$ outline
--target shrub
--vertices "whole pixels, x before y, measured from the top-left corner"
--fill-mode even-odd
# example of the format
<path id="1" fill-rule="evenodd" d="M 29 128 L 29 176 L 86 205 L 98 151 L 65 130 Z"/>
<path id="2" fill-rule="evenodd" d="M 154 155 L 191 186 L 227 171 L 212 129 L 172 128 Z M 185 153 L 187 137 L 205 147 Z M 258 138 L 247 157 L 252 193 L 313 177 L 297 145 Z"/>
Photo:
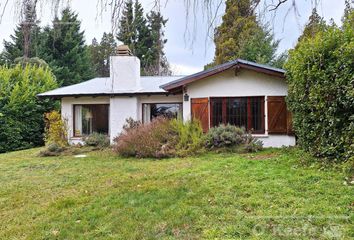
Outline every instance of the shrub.
<path id="1" fill-rule="evenodd" d="M 308 38 L 300 41 L 296 48 L 290 52 L 288 61 L 285 66 L 287 71 L 287 79 L 289 87 L 287 102 L 289 107 L 293 114 L 293 126 L 298 138 L 298 144 L 305 150 L 317 157 L 323 157 L 333 161 L 343 161 L 347 160 L 354 155 L 354 145 L 353 141 L 354 131 L 354 89 L 353 85 L 354 67 L 354 30 L 353 25 L 354 15 L 354 11 L 349 11 L 344 18 L 343 26 L 341 28 L 334 25 L 330 26 L 312 38 Z"/>
<path id="2" fill-rule="evenodd" d="M 206 136 L 206 146 L 209 148 L 221 148 L 239 146 L 244 143 L 246 142 L 244 129 L 239 128 L 235 126 L 228 124 L 227 125 L 221 124 L 221 125 L 211 128 Z"/>
<path id="3" fill-rule="evenodd" d="M 43 117 L 44 113 L 50 111 L 55 108 L 56 102 L 50 99 L 38 99 L 36 95 L 43 92 L 56 88 L 57 84 L 54 76 L 51 71 L 47 68 L 30 65 L 23 67 L 18 65 L 13 67 L 0 66 L 0 153 L 34 147 L 44 145 L 44 140 L 43 135 L 45 127 L 45 123 Z"/>
<path id="4" fill-rule="evenodd" d="M 185 123 L 181 120 L 172 119 L 171 122 L 171 128 L 174 133 L 176 142 L 174 146 L 176 150 L 176 156 L 183 156 L 192 155 L 199 152 L 203 149 L 205 138 L 201 125 L 199 121 L 189 121 Z"/>
<path id="5" fill-rule="evenodd" d="M 109 147 L 110 143 L 110 141 L 107 135 L 104 134 L 94 133 L 84 138 L 84 141 L 85 145 L 90 146 L 102 148 Z"/>
<path id="6" fill-rule="evenodd" d="M 126 123 L 123 125 L 123 129 L 124 131 L 128 131 L 128 130 L 136 128 L 140 126 L 141 124 L 141 122 L 133 119 L 134 118 L 129 117 L 131 118 L 126 119 Z"/>
<path id="7" fill-rule="evenodd" d="M 52 156 L 59 156 L 65 149 L 65 148 L 55 143 L 50 143 L 44 150 L 40 151 L 39 156 L 43 157 Z"/>
<path id="8" fill-rule="evenodd" d="M 206 136 L 206 147 L 210 149 L 216 149 L 233 150 L 251 152 L 255 152 L 259 151 L 263 149 L 263 143 L 259 140 L 255 138 L 250 134 L 245 132 L 245 130 L 229 124 L 227 125 L 222 124 L 216 127 L 211 128 Z"/>
<path id="9" fill-rule="evenodd" d="M 155 118 L 152 122 L 145 124 L 140 125 L 132 128 L 126 128 L 121 135 L 116 138 L 115 139 L 114 151 L 118 153 L 123 156 L 144 158 L 148 157 L 159 158 L 174 156 L 175 155 L 175 151 L 171 143 L 175 141 L 173 131 L 171 131 L 171 125 L 169 120 L 162 118 Z"/>
<path id="10" fill-rule="evenodd" d="M 243 148 L 243 151 L 248 152 L 248 153 L 261 151 L 263 148 L 263 142 L 260 140 L 255 138 L 250 134 L 246 134 L 245 139 L 246 140 L 242 148 Z"/>
<path id="11" fill-rule="evenodd" d="M 68 130 L 67 125 L 67 121 L 62 119 L 61 114 L 57 111 L 53 111 L 45 114 L 45 120 L 46 124 L 45 131 L 45 139 L 46 145 L 53 144 L 53 143 L 58 145 L 62 147 L 68 145 L 68 135 L 67 137 Z"/>

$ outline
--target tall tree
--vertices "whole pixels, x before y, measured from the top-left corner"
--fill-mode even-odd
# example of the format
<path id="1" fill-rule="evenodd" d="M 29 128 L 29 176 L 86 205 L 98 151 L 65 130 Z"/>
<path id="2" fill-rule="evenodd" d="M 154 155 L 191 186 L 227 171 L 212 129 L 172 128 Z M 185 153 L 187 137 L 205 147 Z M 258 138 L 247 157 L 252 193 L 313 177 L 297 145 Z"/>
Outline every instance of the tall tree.
<path id="1" fill-rule="evenodd" d="M 214 61 L 212 65 L 217 65 L 235 59 L 240 58 L 261 63 L 271 64 L 274 57 L 279 42 L 274 40 L 274 36 L 266 25 L 262 25 L 257 19 L 257 17 L 254 11 L 254 6 L 252 0 L 238 0 L 240 1 L 226 0 L 226 12 L 222 19 L 222 24 L 216 29 L 214 41 L 216 46 Z"/>
<path id="2" fill-rule="evenodd" d="M 309 18 L 307 23 L 305 26 L 303 31 L 301 35 L 298 39 L 298 43 L 299 42 L 304 39 L 309 38 L 313 38 L 317 33 L 325 30 L 326 24 L 323 18 L 317 12 L 316 8 L 315 7 L 312 11 L 312 13 Z"/>
<path id="3" fill-rule="evenodd" d="M 116 53 L 117 47 L 117 43 L 112 33 L 104 33 L 100 43 L 98 43 L 96 39 L 93 39 L 92 43 L 89 47 L 90 50 L 91 60 L 95 68 L 95 70 L 96 76 L 103 77 L 109 77 L 110 75 L 110 56 L 115 55 Z"/>
<path id="4" fill-rule="evenodd" d="M 160 12 L 151 11 L 147 16 L 148 20 L 148 24 L 151 36 L 151 45 L 149 53 L 150 54 L 148 58 L 149 60 L 148 65 L 145 70 L 148 75 L 171 75 L 171 70 L 164 51 L 164 47 L 168 40 L 164 38 L 164 32 L 163 28 L 165 27 L 168 20 L 163 18 Z"/>
<path id="5" fill-rule="evenodd" d="M 89 52 L 84 40 L 84 31 L 79 30 L 81 23 L 78 19 L 78 15 L 68 8 L 67 8 L 62 11 L 61 18 L 55 18 L 53 22 L 53 28 L 47 27 L 44 30 L 44 43 L 41 49 L 41 56 L 49 65 L 52 69 L 57 79 L 62 86 L 78 83 L 89 79 L 94 76 L 94 71 L 90 63 Z"/>
<path id="6" fill-rule="evenodd" d="M 16 58 L 21 58 L 19 57 L 28 58 L 37 57 L 38 53 L 38 49 L 40 44 L 40 26 L 39 28 L 33 1 L 27 1 L 22 10 L 22 20 L 20 24 L 16 28 L 14 34 L 10 36 L 11 41 L 4 41 L 4 50 L 0 56 L 0 62 L 3 64 L 14 64 Z"/>
<path id="7" fill-rule="evenodd" d="M 144 11 L 142 6 L 138 0 L 136 0 L 134 6 L 134 16 L 133 27 L 135 32 L 134 35 L 135 39 L 134 40 L 134 53 L 141 61 L 141 66 L 142 74 L 145 75 L 147 66 L 149 66 L 152 61 L 151 56 L 151 47 L 153 46 L 153 42 L 151 34 L 149 28 L 147 24 L 147 20 L 144 15 Z"/>
<path id="8" fill-rule="evenodd" d="M 143 75 L 171 75 L 170 67 L 164 52 L 164 46 L 167 41 L 164 37 L 164 31 L 163 29 L 166 25 L 167 21 L 159 12 L 151 11 L 145 18 L 143 8 L 139 1 L 137 0 L 133 3 L 133 0 L 128 0 L 125 5 L 119 24 L 119 31 L 117 35 L 117 39 L 130 47 L 132 53 L 141 59 L 141 71 Z"/>
<path id="9" fill-rule="evenodd" d="M 133 1 L 131 0 L 127 0 L 125 3 L 124 9 L 123 9 L 121 18 L 119 22 L 119 31 L 117 35 L 117 39 L 130 47 L 131 50 L 134 51 L 134 44 L 135 32 L 133 24 L 134 19 L 133 8 Z"/>

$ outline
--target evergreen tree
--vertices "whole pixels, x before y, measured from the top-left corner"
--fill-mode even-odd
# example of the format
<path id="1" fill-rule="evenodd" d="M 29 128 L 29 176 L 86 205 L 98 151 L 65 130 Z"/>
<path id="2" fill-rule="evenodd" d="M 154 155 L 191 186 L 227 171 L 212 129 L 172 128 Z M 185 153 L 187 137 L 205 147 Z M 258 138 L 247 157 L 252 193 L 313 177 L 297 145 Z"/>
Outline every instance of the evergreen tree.
<path id="1" fill-rule="evenodd" d="M 164 33 L 163 29 L 168 21 L 158 12 L 153 11 L 145 17 L 143 8 L 139 1 L 137 0 L 133 3 L 133 0 L 128 0 L 125 4 L 119 24 L 119 31 L 117 35 L 117 39 L 130 47 L 133 54 L 141 60 L 141 71 L 142 75 L 170 75 L 171 73 L 167 59 L 164 52 L 164 45 L 167 41 L 164 37 Z"/>
<path id="2" fill-rule="evenodd" d="M 301 35 L 298 39 L 298 43 L 299 42 L 306 38 L 312 38 L 319 32 L 321 32 L 325 30 L 326 24 L 324 20 L 317 12 L 316 8 L 314 8 L 304 29 L 302 34 Z"/>
<path id="3" fill-rule="evenodd" d="M 98 43 L 96 39 L 93 39 L 92 43 L 89 48 L 90 48 L 91 59 L 93 64 L 95 68 L 96 76 L 103 77 L 109 77 L 110 75 L 110 56 L 112 56 L 116 54 L 117 44 L 113 35 L 114 34 L 108 33 L 104 33 L 100 43 Z"/>
<path id="4" fill-rule="evenodd" d="M 130 48 L 134 53 L 134 44 L 135 32 L 133 24 L 134 19 L 133 10 L 133 0 L 129 0 L 125 2 L 124 10 L 123 8 L 122 16 L 119 22 L 119 31 L 117 35 L 117 39 L 130 47 Z"/>
<path id="5" fill-rule="evenodd" d="M 148 29 L 147 21 L 144 15 L 144 11 L 141 4 L 140 4 L 138 0 L 136 0 L 134 6 L 134 16 L 133 27 L 135 32 L 134 37 L 135 35 L 134 44 L 134 53 L 141 61 L 141 69 L 142 75 L 145 75 L 147 66 L 149 66 L 152 61 L 150 52 L 152 47 L 152 40 L 149 28 Z"/>
<path id="6" fill-rule="evenodd" d="M 239 58 L 267 64 L 271 64 L 275 56 L 275 53 L 279 42 L 274 40 L 274 38 L 267 26 L 263 26 L 258 21 L 251 0 L 238 0 L 240 1 L 226 0 L 226 12 L 222 19 L 222 24 L 216 29 L 214 41 L 216 46 L 215 55 L 213 64 L 207 65 L 209 66 L 221 64 Z"/>
<path id="7" fill-rule="evenodd" d="M 164 51 L 164 46 L 167 42 L 167 39 L 164 39 L 164 33 L 163 28 L 165 27 L 168 20 L 163 18 L 160 12 L 151 11 L 149 15 L 147 16 L 148 20 L 148 24 L 151 36 L 151 45 L 149 53 L 147 59 L 149 59 L 148 64 L 145 71 L 148 75 L 171 75 L 171 70 Z"/>
<path id="8" fill-rule="evenodd" d="M 354 30 L 354 8 L 353 6 L 354 2 L 351 3 L 350 0 L 345 0 L 345 6 L 344 15 L 342 19 L 343 25 L 343 27 L 352 27 Z"/>
<path id="9" fill-rule="evenodd" d="M 38 49 L 40 45 L 41 34 L 35 12 L 33 10 L 33 6 L 29 3 L 25 6 L 23 20 L 16 28 L 14 34 L 10 36 L 11 41 L 4 41 L 4 51 L 0 55 L 0 64 L 14 64 L 16 58 L 23 57 L 28 58 L 37 57 L 38 53 Z"/>
<path id="10" fill-rule="evenodd" d="M 89 79 L 94 76 L 94 71 L 91 65 L 88 48 L 85 44 L 84 37 L 84 32 L 80 30 L 81 23 L 78 19 L 78 15 L 66 7 L 62 12 L 60 19 L 56 17 L 53 22 L 53 28 L 46 27 L 44 30 L 44 44 L 41 50 L 41 56 L 49 65 L 52 69 L 59 83 L 63 86 L 65 86 L 81 82 Z"/>

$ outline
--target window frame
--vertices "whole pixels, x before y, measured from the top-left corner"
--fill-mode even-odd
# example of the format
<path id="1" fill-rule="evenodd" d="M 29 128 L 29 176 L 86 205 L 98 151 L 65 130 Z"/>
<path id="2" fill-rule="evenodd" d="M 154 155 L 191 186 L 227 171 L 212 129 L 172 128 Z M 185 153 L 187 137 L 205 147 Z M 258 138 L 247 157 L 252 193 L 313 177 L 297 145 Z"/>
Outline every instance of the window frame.
<path id="1" fill-rule="evenodd" d="M 145 102 L 141 104 L 141 110 L 142 108 L 141 115 L 141 121 L 144 125 L 145 124 L 144 119 L 144 112 L 145 114 L 144 110 L 145 112 L 144 108 L 144 104 L 151 104 L 149 105 L 154 104 L 176 104 L 181 105 L 182 115 L 182 119 L 183 117 L 183 102 Z M 152 120 L 153 119 L 149 120 L 152 121 Z"/>
<path id="2" fill-rule="evenodd" d="M 222 108 L 222 115 L 221 119 L 223 124 L 227 124 L 228 123 L 227 118 L 227 104 L 229 99 L 247 99 L 247 125 L 246 130 L 249 131 L 252 129 L 252 121 L 253 117 L 252 108 L 251 103 L 252 105 L 252 99 L 257 98 L 261 98 L 261 128 L 260 130 L 252 131 L 252 134 L 265 134 L 265 96 L 240 96 L 242 97 L 234 96 L 224 96 L 220 97 L 210 97 L 210 127 L 214 127 L 215 126 L 213 122 L 213 100 L 217 99 L 221 99 Z"/>
<path id="3" fill-rule="evenodd" d="M 75 138 L 81 138 L 85 136 L 86 135 L 80 134 L 82 135 L 76 135 L 75 130 L 76 123 L 75 119 L 76 119 L 75 111 L 75 107 L 78 106 L 94 106 L 101 105 L 108 106 L 108 131 L 107 136 L 111 135 L 110 134 L 110 104 L 105 103 L 99 104 L 93 103 L 91 104 L 73 104 L 72 111 L 73 120 L 72 135 Z"/>

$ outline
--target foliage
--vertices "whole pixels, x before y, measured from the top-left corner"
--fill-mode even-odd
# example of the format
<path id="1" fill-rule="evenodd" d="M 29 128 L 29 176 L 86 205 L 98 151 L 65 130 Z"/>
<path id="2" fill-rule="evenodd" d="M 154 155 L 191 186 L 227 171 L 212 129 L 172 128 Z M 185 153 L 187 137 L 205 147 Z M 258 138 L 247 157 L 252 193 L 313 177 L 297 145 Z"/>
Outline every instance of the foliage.
<path id="1" fill-rule="evenodd" d="M 176 156 L 188 156 L 193 155 L 197 153 L 200 153 L 203 148 L 205 138 L 203 132 L 203 130 L 199 121 L 190 121 L 184 122 L 178 119 L 172 119 L 171 122 L 171 129 L 175 138 L 176 144 L 175 142 L 174 147 L 176 152 Z"/>
<path id="2" fill-rule="evenodd" d="M 174 150 L 173 145 L 171 145 L 171 140 L 174 137 L 170 129 L 170 121 L 166 119 L 162 118 L 157 118 L 149 123 L 141 125 L 135 128 L 130 128 L 124 132 L 114 140 L 115 142 L 114 151 L 118 153 L 123 156 L 129 157 L 148 158 L 146 157 L 160 158 L 173 156 L 175 151 Z"/>
<path id="3" fill-rule="evenodd" d="M 60 18 L 56 17 L 53 21 L 53 27 L 46 27 L 43 32 L 42 47 L 41 47 L 39 56 L 45 60 L 52 69 L 60 85 L 65 86 L 81 82 L 89 79 L 94 76 L 94 69 L 91 64 L 89 52 L 84 39 L 84 31 L 81 31 L 80 27 L 81 23 L 78 19 L 78 15 L 69 8 L 65 8 L 62 13 Z"/>
<path id="4" fill-rule="evenodd" d="M 16 27 L 14 34 L 10 36 L 10 41 L 4 40 L 4 51 L 0 55 L 0 63 L 3 64 L 12 65 L 16 64 L 14 59 L 21 57 L 30 58 L 37 57 L 38 52 L 40 47 L 41 37 L 41 30 L 37 23 L 40 23 L 36 20 L 36 16 L 30 11 L 24 11 L 23 21 Z M 25 42 L 25 37 L 23 36 L 28 33 L 28 36 Z"/>
<path id="5" fill-rule="evenodd" d="M 112 33 L 103 33 L 102 39 L 101 40 L 99 44 L 96 39 L 92 39 L 92 43 L 89 47 L 90 55 L 92 63 L 95 68 L 95 72 L 96 76 L 103 77 L 109 77 L 110 75 L 110 56 L 112 56 L 116 54 L 117 48 L 117 43 Z"/>
<path id="6" fill-rule="evenodd" d="M 37 94 L 56 88 L 57 84 L 55 78 L 52 73 L 48 68 L 39 67 L 34 65 L 28 65 L 24 67 L 18 65 L 12 68 L 4 66 L 0 66 L 0 152 L 4 152 L 11 151 L 43 145 L 43 138 L 44 124 L 43 115 L 54 108 L 55 102 L 47 99 L 41 100 L 36 97 Z"/>
<path id="7" fill-rule="evenodd" d="M 90 146 L 96 147 L 103 148 L 109 147 L 110 143 L 109 137 L 107 135 L 98 133 L 94 133 L 84 138 L 84 141 L 85 145 Z"/>
<path id="8" fill-rule="evenodd" d="M 254 152 L 258 152 L 262 150 L 263 150 L 263 143 L 262 141 L 258 139 L 253 137 L 252 135 L 248 133 L 248 134 L 245 135 L 245 143 L 243 145 L 241 150 L 244 150 L 242 151 L 250 153 Z"/>
<path id="9" fill-rule="evenodd" d="M 325 31 L 326 25 L 326 24 L 323 18 L 317 12 L 316 8 L 314 8 L 304 29 L 301 35 L 298 39 L 298 43 L 299 42 L 306 38 L 313 38 L 318 32 L 322 32 Z"/>
<path id="10" fill-rule="evenodd" d="M 271 64 L 275 58 L 275 53 L 278 47 L 279 41 L 274 40 L 274 36 L 267 25 L 262 23 L 258 20 L 253 6 L 253 2 L 249 0 L 238 0 L 240 1 L 226 0 L 226 12 L 222 19 L 222 23 L 216 30 L 214 40 L 216 46 L 215 55 L 213 63 L 206 66 L 207 68 L 239 58 L 265 64 Z"/>
<path id="11" fill-rule="evenodd" d="M 31 65 L 35 65 L 41 67 L 45 67 L 43 68 L 49 67 L 47 63 L 44 60 L 37 57 L 29 58 L 21 57 L 17 57 L 19 58 L 15 58 L 14 63 L 16 65 L 20 64 L 24 67 L 29 64 Z"/>
<path id="12" fill-rule="evenodd" d="M 146 75 L 160 76 L 161 75 L 166 76 L 171 75 L 170 67 L 165 54 L 164 50 L 164 46 L 167 42 L 167 39 L 164 38 L 164 33 L 163 28 L 165 27 L 168 20 L 163 18 L 161 12 L 150 11 L 152 12 L 147 16 L 149 29 L 151 33 L 151 42 L 149 56 L 146 66 L 144 71 Z"/>
<path id="13" fill-rule="evenodd" d="M 160 158 L 178 156 L 189 156 L 202 151 L 204 142 L 203 132 L 200 124 L 198 121 L 188 122 L 184 123 L 180 120 L 175 119 L 171 120 L 163 118 L 156 118 L 150 123 L 142 124 L 138 121 L 134 121 L 133 119 L 129 118 L 123 128 L 124 132 L 114 140 L 115 142 L 114 150 L 122 156 L 126 156 L 143 158 L 147 157 Z"/>
<path id="14" fill-rule="evenodd" d="M 40 151 L 39 154 L 40 157 L 46 157 L 55 156 L 59 156 L 65 149 L 64 147 L 59 145 L 56 143 L 50 143 L 45 149 Z"/>
<path id="15" fill-rule="evenodd" d="M 226 125 L 222 124 L 218 126 L 211 128 L 207 134 L 206 139 L 206 146 L 209 148 L 219 148 L 228 147 L 239 146 L 244 143 L 245 143 L 245 133 L 244 129 L 239 128 L 233 125 L 228 124 Z"/>
<path id="16" fill-rule="evenodd" d="M 135 56 L 136 55 L 141 61 L 141 69 L 142 75 L 171 75 L 170 67 L 164 52 L 164 46 L 167 41 L 164 37 L 164 33 L 163 28 L 166 26 L 167 20 L 163 18 L 160 12 L 152 11 L 145 18 L 144 13 L 144 9 L 138 0 L 136 0 L 134 5 L 132 0 L 125 1 L 125 3 L 123 12 L 119 22 L 120 27 L 117 36 L 118 40 L 129 46 Z"/>
<path id="17" fill-rule="evenodd" d="M 132 119 L 134 118 L 128 117 L 130 118 L 126 119 L 126 123 L 123 126 L 123 130 L 125 131 L 129 131 L 130 129 L 134 129 L 139 127 L 141 124 L 141 122 L 137 120 Z"/>
<path id="18" fill-rule="evenodd" d="M 246 133 L 244 129 L 228 124 L 227 125 L 221 124 L 220 126 L 214 127 L 210 129 L 206 136 L 206 141 L 205 141 L 207 149 L 215 149 L 234 150 L 250 152 L 255 152 L 259 151 L 263 149 L 263 145 L 261 141 L 256 139 L 250 134 Z"/>
<path id="19" fill-rule="evenodd" d="M 354 16 L 354 12 L 352 9 L 344 19 L 342 28 L 335 25 L 328 26 L 324 31 L 318 32 L 313 38 L 306 38 L 299 42 L 295 49 L 290 52 L 289 59 L 286 65 L 287 73 L 287 79 L 289 86 L 288 106 L 293 113 L 293 123 L 295 131 L 298 137 L 298 142 L 301 147 L 315 156 L 322 157 L 338 161 L 348 160 L 354 153 L 354 114 L 354 26 L 353 22 Z"/>
<path id="20" fill-rule="evenodd" d="M 55 110 L 45 114 L 46 127 L 45 128 L 45 141 L 48 146 L 52 144 L 59 145 L 57 146 L 63 147 L 68 145 L 68 132 L 67 121 L 63 119 L 62 118 L 61 114 L 57 111 L 56 112 Z"/>
<path id="21" fill-rule="evenodd" d="M 67 156 L 41 158 L 37 156 L 38 149 L 34 149 L 4 154 L 0 154 L 0 190 L 3 201 L 0 205 L 1 218 L 0 239 L 80 239 L 80 235 L 87 239 L 103 240 L 110 239 L 310 239 L 352 239 L 353 186 L 346 186 L 343 182 L 345 176 L 341 171 L 331 168 L 321 171 L 316 165 L 304 166 L 298 163 L 305 156 L 304 152 L 294 148 L 287 149 L 268 149 L 258 153 L 246 154 L 210 153 L 188 158 L 163 159 L 158 161 L 130 159 L 114 156 L 109 150 L 92 152 L 84 159 Z M 322 216 L 341 216 L 334 219 Z M 330 234 L 339 232 L 339 237 Z M 292 216 L 283 218 L 277 216 Z"/>
<path id="22" fill-rule="evenodd" d="M 133 0 L 127 0 L 125 2 L 121 17 L 119 21 L 119 31 L 117 35 L 117 39 L 122 42 L 126 45 L 128 45 L 130 49 L 134 52 L 135 50 L 134 43 L 134 39 L 136 34 L 136 30 L 134 28 L 133 23 L 134 19 L 133 8 Z"/>

